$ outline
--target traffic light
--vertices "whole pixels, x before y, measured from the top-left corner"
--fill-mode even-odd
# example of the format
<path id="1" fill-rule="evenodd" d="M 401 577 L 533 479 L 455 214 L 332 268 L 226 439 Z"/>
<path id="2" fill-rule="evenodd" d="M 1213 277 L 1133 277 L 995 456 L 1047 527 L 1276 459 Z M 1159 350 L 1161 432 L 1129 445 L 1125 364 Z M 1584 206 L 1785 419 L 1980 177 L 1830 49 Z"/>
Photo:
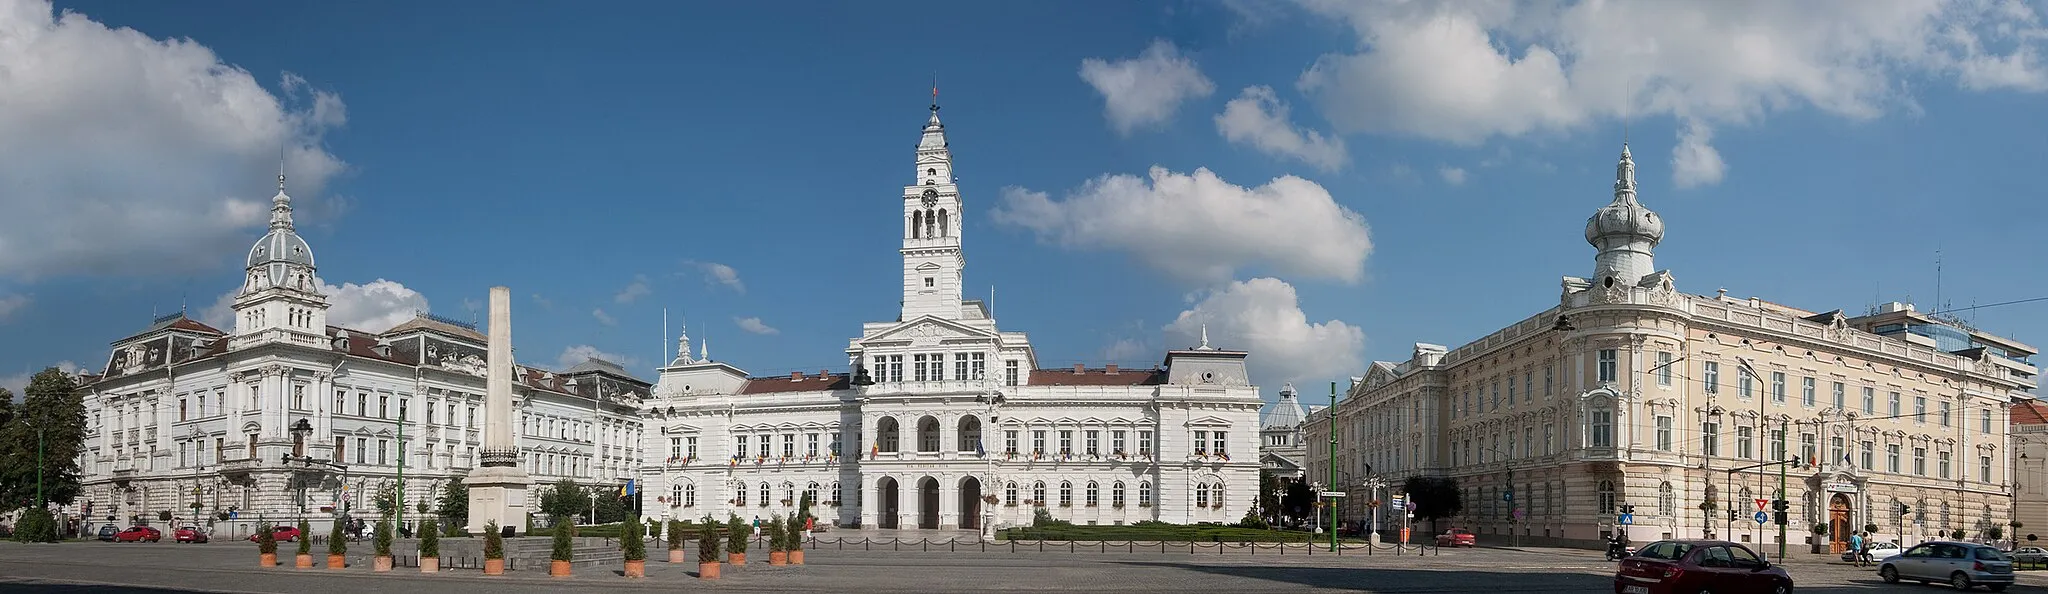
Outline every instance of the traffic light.
<path id="1" fill-rule="evenodd" d="M 1901 516 L 1907 515 L 1910 513 L 1911 509 L 1909 505 L 1902 502 L 1898 504 L 1898 514 Z"/>
<path id="2" fill-rule="evenodd" d="M 1633 505 L 1624 503 L 1620 507 L 1620 512 L 1623 514 L 1633 514 Z"/>
<path id="3" fill-rule="evenodd" d="M 1780 517 L 1782 517 L 1783 513 L 1789 510 L 1789 503 L 1787 500 L 1779 499 L 1774 499 L 1771 504 L 1773 510 L 1779 513 Z M 1781 520 L 1780 523 L 1784 523 Z"/>
<path id="4" fill-rule="evenodd" d="M 1774 523 L 1781 526 L 1788 524 L 1788 513 L 1783 511 L 1774 512 Z"/>

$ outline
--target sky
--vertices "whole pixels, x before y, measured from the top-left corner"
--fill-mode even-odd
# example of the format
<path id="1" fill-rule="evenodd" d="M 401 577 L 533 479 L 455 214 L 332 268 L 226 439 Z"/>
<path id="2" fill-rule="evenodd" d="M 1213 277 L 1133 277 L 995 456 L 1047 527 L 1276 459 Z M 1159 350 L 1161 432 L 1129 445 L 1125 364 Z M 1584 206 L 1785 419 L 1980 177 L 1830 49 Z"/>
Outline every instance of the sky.
<path id="1" fill-rule="evenodd" d="M 1608 201 L 1622 142 L 1636 155 L 1641 197 L 1668 225 L 1656 259 L 1686 292 L 1756 297 L 1805 309 L 1860 314 L 1877 301 L 1915 301 L 1923 311 L 2048 296 L 2036 259 L 2048 245 L 2041 167 L 2048 134 L 2048 0 L 1733 2 L 1354 2 L 1339 0 L 609 3 L 601 11 L 561 2 L 137 2 L 0 0 L 0 357 L 0 386 L 18 390 L 36 368 L 103 368 L 110 344 L 179 309 L 224 328 L 247 248 L 262 234 L 281 153 L 298 220 L 332 300 L 330 323 L 376 332 L 422 312 L 480 322 L 489 286 L 511 286 L 517 358 L 553 369 L 601 355 L 652 381 L 684 322 L 714 357 L 760 375 L 845 368 L 845 341 L 899 311 L 899 201 L 935 85 L 963 191 L 968 294 L 990 299 L 1003 329 L 1029 332 L 1042 367 L 1151 366 L 1207 329 L 1213 345 L 1250 351 L 1251 376 L 1270 400 L 1289 381 L 1318 404 L 1326 383 L 1361 374 L 1370 360 L 1406 360 L 1415 341 L 1457 346 L 1555 305 L 1561 277 L 1592 273 L 1583 221 Z M 1980 328 L 2048 344 L 2048 301 L 1964 311 Z"/>

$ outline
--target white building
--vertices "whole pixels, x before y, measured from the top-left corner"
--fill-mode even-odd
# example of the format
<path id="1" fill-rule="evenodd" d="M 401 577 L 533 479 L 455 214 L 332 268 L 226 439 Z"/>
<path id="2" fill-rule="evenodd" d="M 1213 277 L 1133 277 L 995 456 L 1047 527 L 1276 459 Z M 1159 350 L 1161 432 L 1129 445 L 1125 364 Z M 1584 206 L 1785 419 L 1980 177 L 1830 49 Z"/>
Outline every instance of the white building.
<path id="1" fill-rule="evenodd" d="M 1261 465 L 1266 472 L 1285 481 L 1296 482 L 1303 481 L 1307 445 L 1302 434 L 1302 425 L 1308 415 L 1300 404 L 1293 386 L 1289 384 L 1283 387 L 1276 402 L 1270 405 L 1261 415 Z M 1315 406 L 1310 410 L 1321 410 Z"/>
<path id="2" fill-rule="evenodd" d="M 735 366 L 691 355 L 687 334 L 644 409 L 648 419 L 645 509 L 649 515 L 690 518 L 734 514 L 750 518 L 792 513 L 803 492 L 815 493 L 815 515 L 840 526 L 946 529 L 1029 523 L 1035 506 L 1078 524 L 1122 524 L 1151 519 L 1177 523 L 1238 521 L 1256 503 L 1259 394 L 1245 376 L 1245 352 L 1221 350 L 1206 344 L 1166 353 L 1163 369 L 1040 369 L 1025 333 L 1000 331 L 984 303 L 963 298 L 962 205 L 946 135 L 935 104 L 916 151 L 915 179 L 901 194 L 902 311 L 895 320 L 865 323 L 845 351 L 852 374 L 799 372 L 777 377 L 751 377 Z"/>
<path id="3" fill-rule="evenodd" d="M 327 325 L 328 299 L 318 291 L 311 248 L 294 231 L 291 206 L 280 178 L 269 231 L 248 253 L 245 285 L 234 301 L 235 326 L 229 333 L 177 314 L 163 316 L 142 332 L 114 342 L 107 367 L 82 381 L 88 424 L 82 481 L 85 495 L 66 512 L 87 515 L 89 523 L 149 521 L 168 511 L 181 522 L 230 514 L 234 531 L 245 535 L 256 521 L 310 518 L 318 525 L 338 513 L 374 514 L 374 493 L 403 479 L 408 515 L 438 498 L 438 489 L 469 471 L 478 456 L 485 377 L 485 338 L 470 324 L 424 315 L 378 334 Z M 639 464 L 640 421 L 633 414 L 651 386 L 609 363 L 593 360 L 559 374 L 519 366 L 515 391 L 523 430 L 519 442 L 537 482 L 569 477 L 584 483 L 622 482 Z"/>

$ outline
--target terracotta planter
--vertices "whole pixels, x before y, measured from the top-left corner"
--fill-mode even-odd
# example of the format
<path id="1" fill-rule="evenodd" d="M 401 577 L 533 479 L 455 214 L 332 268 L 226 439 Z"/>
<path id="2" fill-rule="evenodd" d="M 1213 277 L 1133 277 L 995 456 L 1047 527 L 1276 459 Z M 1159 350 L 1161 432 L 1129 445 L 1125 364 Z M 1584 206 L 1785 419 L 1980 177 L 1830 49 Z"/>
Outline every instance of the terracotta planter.
<path id="1" fill-rule="evenodd" d="M 746 564 L 746 553 L 742 552 L 738 553 L 728 553 L 728 562 L 735 566 L 742 566 Z"/>
<path id="2" fill-rule="evenodd" d="M 505 560 L 501 558 L 496 559 L 486 559 L 484 562 L 484 571 L 485 575 L 503 575 L 505 568 Z"/>
<path id="3" fill-rule="evenodd" d="M 549 573 L 550 577 L 567 577 L 572 575 L 572 563 L 569 561 L 551 560 L 550 564 Z"/>
<path id="4" fill-rule="evenodd" d="M 684 551 L 680 549 L 671 549 L 669 551 L 668 562 L 674 564 L 684 563 L 685 561 Z"/>
<path id="5" fill-rule="evenodd" d="M 278 565 L 277 555 L 274 553 L 260 553 L 260 567 L 274 567 Z"/>
<path id="6" fill-rule="evenodd" d="M 714 561 L 712 562 L 700 562 L 699 575 L 700 579 L 719 579 L 721 570 L 721 563 Z"/>
<path id="7" fill-rule="evenodd" d="M 302 569 L 308 569 L 313 568 L 313 557 L 309 554 L 299 554 L 295 556 L 295 568 Z"/>
<path id="8" fill-rule="evenodd" d="M 800 549 L 797 550 L 793 550 L 788 552 L 789 563 L 795 565 L 804 565 L 804 551 Z"/>
<path id="9" fill-rule="evenodd" d="M 333 555 L 331 554 L 327 556 L 327 568 L 331 570 L 339 570 L 346 568 L 346 559 L 345 555 Z"/>
<path id="10" fill-rule="evenodd" d="M 771 551 L 769 559 L 771 566 L 781 566 L 787 564 L 787 552 L 783 551 Z"/>
<path id="11" fill-rule="evenodd" d="M 438 573 L 440 562 L 440 558 L 436 557 L 423 557 L 419 559 L 421 573 Z"/>
<path id="12" fill-rule="evenodd" d="M 624 576 L 630 578 L 645 578 L 645 560 L 628 560 L 624 562 Z"/>
<path id="13" fill-rule="evenodd" d="M 373 563 L 373 571 L 378 572 L 388 572 L 392 570 L 393 564 L 393 557 L 386 555 L 374 556 Z"/>

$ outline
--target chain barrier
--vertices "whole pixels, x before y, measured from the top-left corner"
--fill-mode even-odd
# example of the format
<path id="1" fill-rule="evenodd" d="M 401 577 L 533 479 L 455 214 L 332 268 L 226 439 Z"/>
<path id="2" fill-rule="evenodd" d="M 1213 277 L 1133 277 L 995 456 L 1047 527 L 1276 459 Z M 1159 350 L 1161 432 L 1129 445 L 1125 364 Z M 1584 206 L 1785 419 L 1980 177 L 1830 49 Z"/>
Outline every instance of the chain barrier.
<path id="1" fill-rule="evenodd" d="M 1232 551 L 1242 551 L 1255 556 L 1261 548 L 1273 551 L 1280 555 L 1294 554 L 1314 556 L 1320 548 L 1323 555 L 1392 554 L 1396 555 L 1439 556 L 1441 548 L 1434 546 L 1398 543 L 1379 545 L 1368 543 L 1341 543 L 1335 551 L 1328 550 L 1328 544 L 1242 541 L 1234 542 L 1107 540 L 1086 541 L 1068 540 L 1032 540 L 1010 539 L 991 541 L 978 538 L 965 539 L 954 537 L 940 539 L 922 538 L 824 537 L 810 536 L 806 548 L 819 548 L 828 544 L 836 550 L 845 550 L 850 546 L 858 546 L 861 551 L 883 550 L 901 551 L 908 547 L 921 552 L 932 552 L 932 545 L 943 545 L 946 552 L 987 552 L 993 549 L 999 552 L 1052 552 L 1105 554 L 1112 552 L 1136 553 L 1140 548 L 1161 553 L 1173 552 L 1185 547 L 1190 555 L 1209 550 L 1222 554 Z"/>

